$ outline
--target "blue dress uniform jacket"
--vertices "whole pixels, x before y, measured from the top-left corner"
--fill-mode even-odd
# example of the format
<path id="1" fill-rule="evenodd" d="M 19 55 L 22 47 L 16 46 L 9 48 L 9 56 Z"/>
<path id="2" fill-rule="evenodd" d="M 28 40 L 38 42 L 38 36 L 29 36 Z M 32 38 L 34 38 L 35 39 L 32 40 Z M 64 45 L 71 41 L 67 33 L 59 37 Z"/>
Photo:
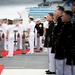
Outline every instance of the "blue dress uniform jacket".
<path id="1" fill-rule="evenodd" d="M 56 34 L 60 32 L 60 27 L 62 24 L 61 19 L 61 15 L 60 18 L 59 16 L 55 22 L 54 20 L 54 26 L 52 34 L 53 35 L 52 38 L 52 42 L 53 40 L 52 45 L 52 51 L 50 52 L 55 53 L 56 47 L 56 42 L 55 41 L 56 37 L 54 37 L 58 35 Z"/>
<path id="2" fill-rule="evenodd" d="M 67 60 L 66 64 L 69 65 L 75 65 L 75 19 L 74 22 L 72 24 L 72 34 L 71 32 L 72 36 L 72 40 L 71 45 L 72 43 L 71 47 L 72 46 L 68 53 Z"/>
<path id="3" fill-rule="evenodd" d="M 71 39 L 71 26 L 72 28 L 71 22 L 64 23 L 60 22 L 59 22 L 57 26 L 55 27 L 54 32 L 54 40 L 52 50 L 55 51 L 55 59 L 57 59 L 61 60 L 67 57 L 68 56 L 68 52 L 67 52 L 70 48 L 71 50 L 71 44 L 70 46 L 71 42 L 70 44 L 71 40 L 70 37 Z"/>
<path id="4" fill-rule="evenodd" d="M 52 22 L 51 20 L 46 28 L 46 32 L 45 37 L 44 47 L 52 47 L 52 34 L 54 26 L 54 24 L 53 19 Z"/>
<path id="5" fill-rule="evenodd" d="M 56 49 L 55 58 L 58 59 L 62 60 L 63 59 L 69 56 L 68 55 L 68 54 L 71 49 L 71 44 L 72 46 L 71 41 L 71 25 L 72 27 L 71 22 L 66 22 L 68 23 L 62 23 L 61 28 L 60 26 L 60 30 L 59 34 L 58 32 L 55 40 L 56 44 Z M 57 36 L 58 36 L 58 37 L 57 38 Z"/>

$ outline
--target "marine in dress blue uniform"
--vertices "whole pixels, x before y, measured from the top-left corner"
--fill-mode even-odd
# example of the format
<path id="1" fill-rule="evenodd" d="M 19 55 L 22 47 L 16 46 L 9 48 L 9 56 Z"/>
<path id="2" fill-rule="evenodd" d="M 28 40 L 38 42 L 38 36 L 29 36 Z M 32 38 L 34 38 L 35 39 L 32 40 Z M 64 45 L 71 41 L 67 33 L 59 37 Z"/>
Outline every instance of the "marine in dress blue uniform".
<path id="1" fill-rule="evenodd" d="M 47 73 L 45 74 L 55 74 L 55 59 L 54 58 L 55 54 L 51 53 L 52 45 L 52 34 L 54 27 L 53 15 L 54 14 L 50 13 L 47 15 L 47 19 L 49 23 L 48 24 L 46 27 L 46 31 L 45 38 L 44 47 L 46 47 L 48 51 L 49 63 L 49 70 L 45 72 Z"/>

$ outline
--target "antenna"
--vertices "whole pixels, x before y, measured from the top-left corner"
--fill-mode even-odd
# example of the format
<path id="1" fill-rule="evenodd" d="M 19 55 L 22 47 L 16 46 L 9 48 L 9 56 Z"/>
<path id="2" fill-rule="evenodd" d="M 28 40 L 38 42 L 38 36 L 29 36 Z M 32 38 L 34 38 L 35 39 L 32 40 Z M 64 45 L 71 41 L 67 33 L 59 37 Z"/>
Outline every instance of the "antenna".
<path id="1" fill-rule="evenodd" d="M 21 19 L 21 15 L 18 11 L 17 13 L 18 13 L 20 17 Z"/>

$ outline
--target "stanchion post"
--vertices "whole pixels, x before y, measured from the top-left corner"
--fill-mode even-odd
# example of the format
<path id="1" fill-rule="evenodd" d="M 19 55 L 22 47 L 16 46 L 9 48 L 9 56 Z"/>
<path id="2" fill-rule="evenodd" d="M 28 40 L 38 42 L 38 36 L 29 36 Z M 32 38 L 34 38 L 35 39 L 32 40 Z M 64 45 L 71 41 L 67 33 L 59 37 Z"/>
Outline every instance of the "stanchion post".
<path id="1" fill-rule="evenodd" d="M 18 32 L 17 39 L 17 50 L 21 49 L 20 48 L 20 34 Z"/>
<path id="2" fill-rule="evenodd" d="M 25 48 L 26 50 L 25 45 L 25 34 L 23 32 L 22 39 L 22 54 L 26 54 Z"/>
<path id="3" fill-rule="evenodd" d="M 2 49 L 4 52 L 4 38 L 5 36 L 3 32 L 2 37 Z"/>
<path id="4" fill-rule="evenodd" d="M 3 58 L 2 53 L 2 41 L 1 32 L 0 34 L 0 58 Z"/>
<path id="5" fill-rule="evenodd" d="M 40 52 L 39 48 L 40 50 L 40 37 L 38 33 L 37 35 L 37 52 Z"/>

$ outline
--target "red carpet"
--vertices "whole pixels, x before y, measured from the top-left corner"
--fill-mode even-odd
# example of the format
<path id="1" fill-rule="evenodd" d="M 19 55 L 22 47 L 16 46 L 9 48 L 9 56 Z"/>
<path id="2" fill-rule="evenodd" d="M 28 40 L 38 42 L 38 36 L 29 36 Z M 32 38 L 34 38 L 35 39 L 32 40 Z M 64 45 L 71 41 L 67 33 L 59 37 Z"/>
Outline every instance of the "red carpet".
<path id="1" fill-rule="evenodd" d="M 14 53 L 14 55 L 19 54 L 23 53 L 22 52 L 22 50 L 15 50 Z M 2 56 L 6 56 L 8 53 L 8 51 L 3 51 L 2 54 Z M 29 52 L 29 49 L 25 50 L 24 49 L 25 53 Z M 36 52 L 36 50 L 33 51 Z M 42 53 L 42 50 L 41 51 Z"/>
<path id="2" fill-rule="evenodd" d="M 0 65 L 0 75 L 1 75 L 2 72 L 4 68 L 4 65 Z"/>

